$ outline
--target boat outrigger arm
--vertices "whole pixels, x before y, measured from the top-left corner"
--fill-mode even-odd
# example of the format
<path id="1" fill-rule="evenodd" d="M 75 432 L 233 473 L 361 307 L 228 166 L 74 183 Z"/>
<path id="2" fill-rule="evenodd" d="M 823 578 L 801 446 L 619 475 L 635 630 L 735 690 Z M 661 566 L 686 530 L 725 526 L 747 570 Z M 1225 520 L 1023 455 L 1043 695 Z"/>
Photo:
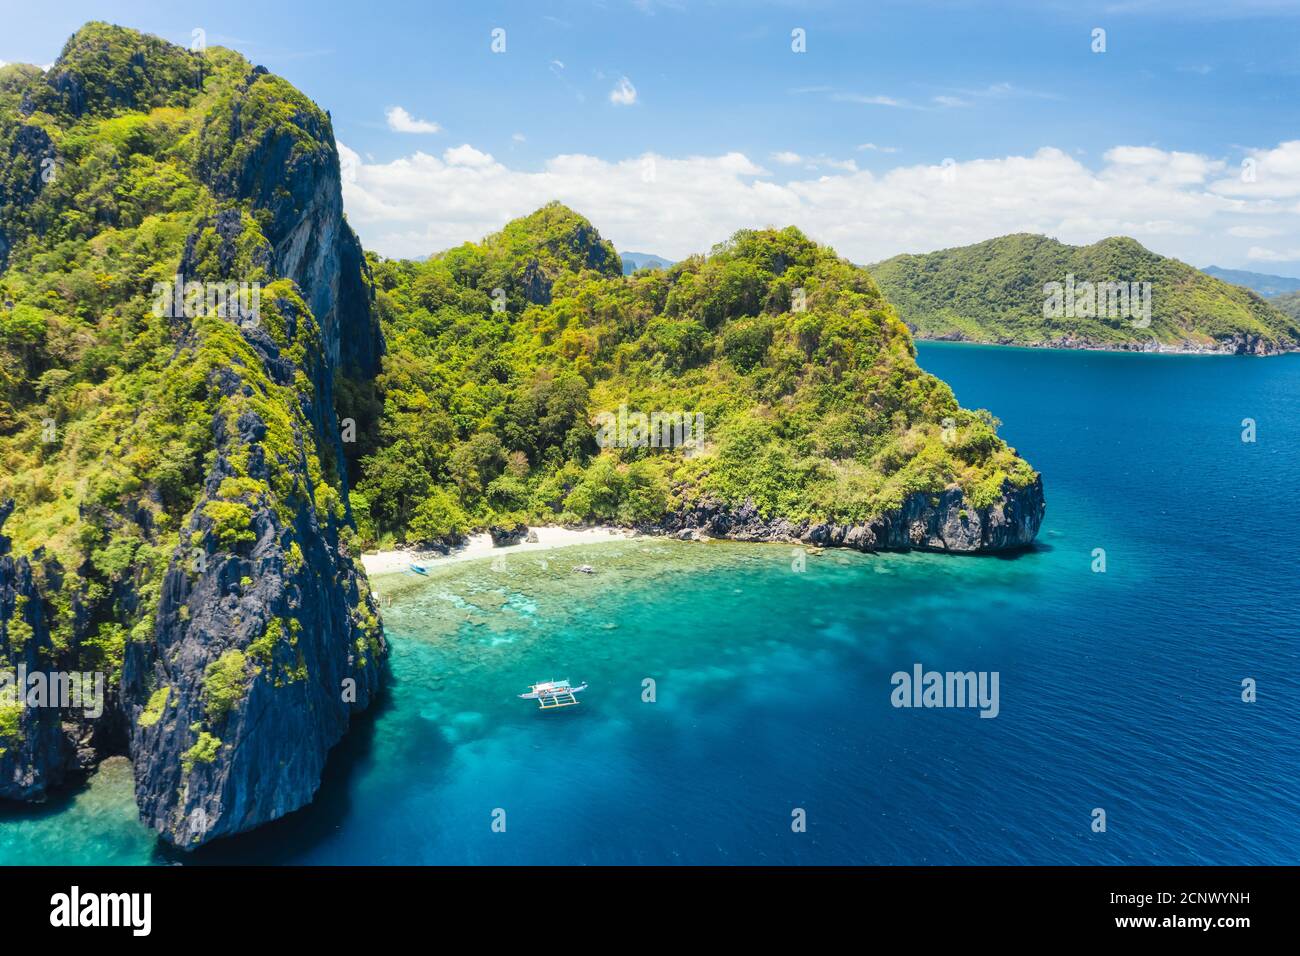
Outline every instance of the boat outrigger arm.
<path id="1" fill-rule="evenodd" d="M 569 679 L 559 681 L 551 681 L 541 682 L 531 685 L 529 692 L 517 696 L 522 699 L 537 699 L 540 709 L 551 709 L 579 704 L 575 695 L 587 688 L 587 684 L 583 683 L 575 687 L 571 685 Z"/>

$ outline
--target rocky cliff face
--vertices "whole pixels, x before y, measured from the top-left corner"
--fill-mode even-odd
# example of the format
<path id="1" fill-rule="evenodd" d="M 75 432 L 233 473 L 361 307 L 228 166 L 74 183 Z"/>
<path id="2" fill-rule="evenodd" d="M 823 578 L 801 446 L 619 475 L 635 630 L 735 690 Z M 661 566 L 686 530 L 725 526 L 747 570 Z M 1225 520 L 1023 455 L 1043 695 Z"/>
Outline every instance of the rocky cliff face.
<path id="1" fill-rule="evenodd" d="M 782 518 L 764 518 L 750 502 L 734 509 L 708 498 L 689 509 L 672 515 L 649 530 L 687 538 L 704 536 L 746 541 L 800 542 L 825 547 L 846 547 L 862 551 L 915 550 L 970 554 L 1012 551 L 1031 546 L 1046 512 L 1041 477 L 1023 487 L 1004 484 L 1002 499 L 990 506 L 976 509 L 968 506 L 960 489 L 950 489 L 937 496 L 917 493 L 907 498 L 902 509 L 862 525 L 841 525 L 830 523 L 795 522 Z"/>
<path id="2" fill-rule="evenodd" d="M 272 422 L 246 399 L 260 376 L 225 369 L 215 384 L 227 401 L 213 423 L 218 455 L 183 540 L 165 579 L 152 644 L 132 644 L 124 665 L 123 688 L 141 817 L 168 841 L 186 848 L 257 826 L 306 805 L 314 796 L 329 750 L 345 733 L 352 713 L 365 709 L 379 690 L 386 648 L 376 606 L 344 540 L 347 486 L 332 390 L 335 374 L 373 376 L 384 345 L 370 306 L 369 281 L 358 241 L 343 218 L 338 158 L 327 116 L 260 67 L 250 72 L 228 108 L 205 126 L 202 155 L 235 159 L 215 167 L 199 164 L 214 192 L 250 206 L 270 247 L 260 254 L 271 275 L 291 280 L 307 306 L 292 295 L 263 304 L 279 319 L 279 335 L 272 335 L 261 320 L 241 323 L 241 334 L 271 386 L 299 394 L 290 455 L 269 451 Z M 217 261 L 233 260 L 244 234 L 232 209 L 216 218 Z M 241 544 L 223 540 L 220 509 L 233 504 L 248 509 Z M 266 123 L 266 88 L 298 108 L 291 121 Z M 189 243 L 181 268 L 187 279 L 200 276 Z M 332 504 L 324 471 L 333 473 L 342 498 Z M 285 489 L 273 498 L 258 489 Z M 304 343 L 300 358 L 293 359 L 294 345 Z"/>
<path id="3" fill-rule="evenodd" d="M 186 848 L 256 826 L 304 806 L 314 797 L 328 752 L 347 730 L 350 715 L 367 707 L 379 689 L 386 648 L 375 603 L 341 536 L 343 512 L 318 505 L 321 485 L 312 486 L 307 426 L 316 416 L 308 406 L 295 439 L 299 460 L 273 462 L 265 452 L 269 424 L 251 409 L 213 420 L 219 453 L 180 549 L 166 574 L 152 643 L 131 643 L 124 665 L 123 695 L 130 724 L 137 799 L 143 820 L 170 842 Z M 295 368 L 282 359 L 269 335 L 252 333 L 248 340 L 274 383 L 291 387 Z M 220 507 L 234 504 L 248 510 L 240 542 L 224 541 Z M 289 507 L 273 505 L 261 490 L 284 481 L 286 469 L 302 488 Z M 230 370 L 221 376 L 220 388 L 235 400 L 248 383 Z M 243 454 L 250 459 L 242 468 L 234 461 Z M 292 319 L 310 323 L 310 313 Z"/>
<path id="4" fill-rule="evenodd" d="M 352 552 L 347 480 L 333 391 L 337 377 L 369 378 L 377 372 L 384 347 L 360 244 L 343 217 L 339 164 L 329 117 L 290 85 L 224 50 L 202 56 L 122 28 L 92 23 L 75 36 L 51 71 L 4 75 L 22 86 L 23 112 L 53 123 L 166 107 L 168 116 L 185 111 L 193 140 L 164 152 L 178 189 L 205 197 L 178 258 L 164 270 L 187 283 L 251 282 L 261 287 L 260 312 L 242 302 L 231 312 L 170 315 L 164 322 L 171 356 L 148 382 L 208 409 L 210 421 L 189 421 L 162 445 L 182 471 L 201 462 L 199 497 L 176 508 L 137 464 L 132 490 L 78 503 L 96 537 L 73 574 L 39 553 L 15 558 L 0 537 L 0 664 L 66 670 L 112 660 L 105 713 L 91 717 L 52 707 L 0 708 L 0 797 L 34 800 L 101 758 L 126 751 L 133 762 L 140 817 L 167 841 L 185 849 L 271 821 L 311 801 L 330 749 L 380 690 L 386 647 L 375 603 Z M 0 266 L 16 240 L 40 242 L 51 210 L 26 215 L 43 191 L 31 168 L 53 150 L 44 131 L 20 118 L 0 131 Z M 84 215 L 83 236 L 101 227 L 132 229 L 122 205 Z M 60 182 L 68 195 L 90 174 L 72 167 Z M 170 429 L 178 425 L 141 407 L 135 415 Z M 119 454 L 141 454 L 125 433 L 117 439 Z M 0 509 L 0 527 L 10 515 L 12 503 Z M 64 631 L 51 624 L 57 606 Z M 178 536 L 172 514 L 184 514 Z"/>
<path id="5" fill-rule="evenodd" d="M 0 689 L 0 797 L 22 800 L 44 799 L 50 789 L 61 784 L 74 766 L 74 742 L 70 735 L 64 734 L 59 710 L 52 708 L 26 708 L 23 704 L 26 688 L 15 681 Z M 35 581 L 31 562 L 27 557 L 15 559 L 9 552 L 9 539 L 0 534 L 0 652 L 14 672 L 12 678 L 24 673 L 42 673 L 48 670 L 55 656 L 43 600 Z M 0 503 L 0 532 L 12 511 L 13 501 Z"/>
<path id="6" fill-rule="evenodd" d="M 219 110 L 209 114 L 200 137 L 200 173 L 219 196 L 248 201 L 262 213 L 262 228 L 273 249 L 275 274 L 293 280 L 303 292 L 320 327 L 329 365 L 346 374 L 372 378 L 378 371 L 384 344 L 378 323 L 370 315 L 370 278 L 359 241 L 344 219 L 339 160 L 329 116 L 282 80 L 256 66 Z M 282 110 L 286 104 L 291 108 L 290 118 L 269 115 L 272 107 Z"/>
<path id="7" fill-rule="evenodd" d="M 0 208 L 26 209 L 39 194 L 55 158 L 54 146 L 48 134 L 38 127 L 24 125 L 16 129 L 6 145 L 0 141 L 0 155 L 5 157 L 5 175 L 0 177 Z M 0 272 L 5 268 L 11 243 L 4 220 L 0 218 Z"/>

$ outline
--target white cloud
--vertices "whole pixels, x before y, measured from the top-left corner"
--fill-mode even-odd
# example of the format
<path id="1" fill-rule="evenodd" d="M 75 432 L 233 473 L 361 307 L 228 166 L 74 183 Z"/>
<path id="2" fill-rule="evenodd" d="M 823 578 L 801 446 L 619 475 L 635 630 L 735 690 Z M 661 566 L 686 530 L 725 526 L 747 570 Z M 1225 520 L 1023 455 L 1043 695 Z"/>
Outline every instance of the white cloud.
<path id="1" fill-rule="evenodd" d="M 1135 186 L 1140 183 L 1155 182 L 1184 185 L 1204 184 L 1212 173 L 1222 172 L 1226 164 L 1200 155 L 1182 152 L 1168 152 L 1151 147 L 1120 146 L 1105 152 L 1104 159 L 1110 164 L 1106 172 L 1106 176 Z"/>
<path id="2" fill-rule="evenodd" d="M 998 82 L 976 89 L 955 89 L 932 95 L 925 102 L 915 102 L 883 94 L 866 94 L 843 90 L 827 85 L 801 87 L 788 91 L 795 95 L 824 94 L 832 101 L 903 109 L 929 111 L 972 107 L 976 101 L 1028 98 L 1056 99 L 1054 94 L 1021 88 L 1007 82 Z"/>
<path id="3" fill-rule="evenodd" d="M 836 101 L 854 103 L 866 105 L 874 105 L 898 108 L 905 108 L 910 106 L 904 101 L 884 95 L 869 95 L 850 93 L 834 93 L 831 98 Z"/>
<path id="4" fill-rule="evenodd" d="M 852 172 L 857 170 L 856 162 L 851 159 L 841 160 L 823 155 L 811 156 L 806 156 L 790 151 L 780 151 L 772 154 L 771 158 L 778 164 L 790 166 L 800 165 L 809 170 L 817 170 L 825 168 L 834 169 L 847 172 Z"/>
<path id="5" fill-rule="evenodd" d="M 1231 173 L 1215 183 L 1216 190 L 1224 194 L 1249 200 L 1285 200 L 1300 197 L 1300 139 L 1282 143 L 1271 149 L 1253 151 L 1240 163 L 1232 167 Z"/>
<path id="6" fill-rule="evenodd" d="M 357 184 L 362 163 L 360 156 L 356 152 L 341 142 L 336 142 L 340 160 L 341 179 L 344 185 L 345 191 L 349 183 Z"/>
<path id="7" fill-rule="evenodd" d="M 612 161 L 578 153 L 554 156 L 539 168 L 514 168 L 467 144 L 449 149 L 439 157 L 421 151 L 388 163 L 367 163 L 340 144 L 347 214 L 368 248 L 389 256 L 422 256 L 499 229 L 507 221 L 556 198 L 585 215 L 620 248 L 644 249 L 675 259 L 706 250 L 739 228 L 794 224 L 856 262 L 871 262 L 902 252 L 930 251 L 1019 231 L 1044 233 L 1070 243 L 1089 243 L 1110 235 L 1131 235 L 1158 252 L 1194 263 L 1244 264 L 1248 260 L 1280 262 L 1300 258 L 1300 146 L 1300 139 L 1255 152 L 1255 182 L 1242 182 L 1237 160 L 1127 145 L 1109 149 L 1096 169 L 1057 148 L 1042 148 L 1031 154 L 940 164 L 904 164 L 876 174 L 826 157 L 772 157 L 786 168 L 777 176 L 741 153 L 675 157 L 649 154 Z M 1270 230 L 1266 248 L 1261 230 Z"/>
<path id="8" fill-rule="evenodd" d="M 857 164 L 853 159 L 839 160 L 827 157 L 821 157 L 813 163 L 814 168 L 824 166 L 846 172 L 853 172 L 857 171 Z"/>
<path id="9" fill-rule="evenodd" d="M 1251 247 L 1246 258 L 1257 261 L 1268 262 L 1300 262 L 1300 247 L 1291 248 L 1280 251 L 1262 247 Z"/>
<path id="10" fill-rule="evenodd" d="M 1266 239 L 1281 235 L 1281 230 L 1272 227 L 1252 226 L 1234 226 L 1227 230 L 1227 234 L 1238 238 L 1255 239 Z"/>
<path id="11" fill-rule="evenodd" d="M 430 134 L 439 132 L 442 128 L 435 122 L 414 118 L 404 107 L 396 106 L 386 110 L 387 127 L 394 132 L 412 134 Z"/>
<path id="12" fill-rule="evenodd" d="M 860 151 L 876 151 L 884 153 L 894 153 L 899 151 L 897 147 L 882 146 L 870 142 L 857 145 L 856 149 Z"/>
<path id="13" fill-rule="evenodd" d="M 637 91 L 629 79 L 623 75 L 609 94 L 609 101 L 616 105 L 630 106 L 636 104 L 638 97 Z"/>
<path id="14" fill-rule="evenodd" d="M 495 161 L 491 155 L 477 150 L 468 144 L 463 145 L 445 150 L 443 156 L 443 161 L 450 166 L 456 166 L 476 168 L 486 168 L 496 165 Z"/>

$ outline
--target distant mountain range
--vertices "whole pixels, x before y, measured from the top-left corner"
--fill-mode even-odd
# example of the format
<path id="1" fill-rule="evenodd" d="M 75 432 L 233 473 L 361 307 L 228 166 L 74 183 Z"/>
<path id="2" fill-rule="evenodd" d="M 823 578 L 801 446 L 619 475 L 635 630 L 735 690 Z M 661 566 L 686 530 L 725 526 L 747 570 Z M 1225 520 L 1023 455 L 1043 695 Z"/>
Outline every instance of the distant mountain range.
<path id="1" fill-rule="evenodd" d="M 1071 246 L 1042 235 L 1021 233 L 922 255 L 901 255 L 866 267 L 918 338 L 1035 346 L 1269 354 L 1300 348 L 1300 322 L 1250 290 L 1218 279 L 1181 261 L 1155 254 L 1131 238 L 1111 237 L 1087 246 Z"/>
<path id="2" fill-rule="evenodd" d="M 621 256 L 623 264 L 623 275 L 630 275 L 637 270 L 647 268 L 666 269 L 672 266 L 674 262 L 654 254 L 635 252 L 621 252 Z"/>
<path id="3" fill-rule="evenodd" d="M 1202 270 L 1206 274 L 1230 283 L 1246 287 L 1267 298 L 1275 297 L 1289 293 L 1300 292 L 1300 278 L 1287 277 L 1241 270 L 1225 269 L 1212 265 Z"/>

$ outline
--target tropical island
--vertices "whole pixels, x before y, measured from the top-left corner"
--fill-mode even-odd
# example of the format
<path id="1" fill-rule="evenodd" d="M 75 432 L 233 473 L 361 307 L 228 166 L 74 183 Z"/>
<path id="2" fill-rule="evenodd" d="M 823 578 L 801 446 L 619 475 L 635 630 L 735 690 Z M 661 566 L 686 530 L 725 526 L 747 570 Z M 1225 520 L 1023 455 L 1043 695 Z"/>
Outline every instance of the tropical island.
<path id="1" fill-rule="evenodd" d="M 992 414 L 960 408 L 949 386 L 918 368 L 911 334 L 871 277 L 794 228 L 743 230 L 704 255 L 625 277 L 619 255 L 585 218 L 554 202 L 486 237 L 414 263 L 365 255 L 343 214 L 338 156 L 329 115 L 285 81 L 224 48 L 194 52 L 131 30 L 94 22 L 77 31 L 49 70 L 14 64 L 0 70 L 0 667 L 105 674 L 109 700 L 99 716 L 12 700 L 0 703 L 0 798 L 39 801 L 112 755 L 130 756 L 140 817 L 167 842 L 187 850 L 283 816 L 312 801 L 329 751 L 381 689 L 388 646 L 359 554 L 376 543 L 448 544 L 479 528 L 513 541 L 528 523 L 611 524 L 655 533 L 806 542 L 864 550 L 1005 551 L 1030 545 L 1043 517 L 1042 478 L 998 437 Z M 686 417 L 704 427 L 678 442 Z"/>
<path id="2" fill-rule="evenodd" d="M 1032 540 L 1042 506 L 1038 477 L 999 437 L 992 416 L 960 409 L 947 385 L 918 369 L 911 338 L 868 275 L 794 229 L 742 231 L 706 255 L 624 277 L 614 250 L 582 216 L 553 203 L 476 244 L 466 244 L 421 262 L 370 260 L 388 352 L 372 388 L 343 395 L 344 416 L 370 425 L 357 431 L 353 505 L 364 542 L 450 543 L 471 529 L 536 524 L 606 523 L 668 533 L 697 530 L 716 536 L 881 548 L 987 551 L 1022 546 Z M 703 440 L 676 447 L 651 430 L 604 446 L 600 416 L 629 415 L 665 416 L 705 423 Z"/>
<path id="3" fill-rule="evenodd" d="M 1276 299 L 1266 299 L 1248 289 L 1217 278 L 1180 261 L 1151 252 L 1129 237 L 1112 237 L 1087 246 L 1070 246 L 1045 236 L 1022 233 L 922 255 L 901 255 L 866 267 L 918 338 L 1041 347 L 1270 355 L 1300 349 L 1300 321 Z M 1066 301 L 1053 301 L 1054 285 L 1080 291 Z"/>

